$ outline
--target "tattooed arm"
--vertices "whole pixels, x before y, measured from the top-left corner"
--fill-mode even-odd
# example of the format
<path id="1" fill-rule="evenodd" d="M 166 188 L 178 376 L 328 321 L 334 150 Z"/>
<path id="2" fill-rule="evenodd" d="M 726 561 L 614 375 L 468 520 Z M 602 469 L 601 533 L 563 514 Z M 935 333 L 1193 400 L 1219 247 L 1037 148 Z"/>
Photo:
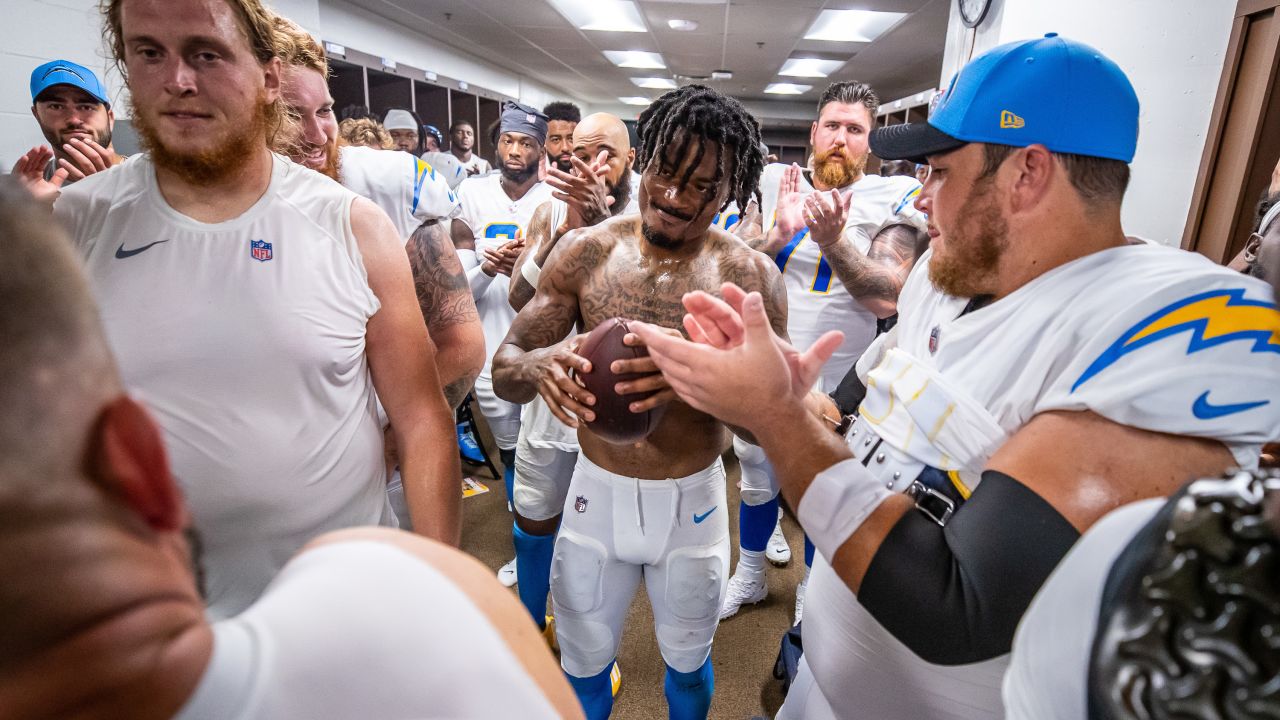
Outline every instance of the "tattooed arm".
<path id="1" fill-rule="evenodd" d="M 509 288 L 509 302 L 516 311 L 521 310 L 534 295 L 537 287 L 525 277 L 522 269 L 531 256 L 539 268 L 543 266 L 554 244 L 554 228 L 550 228 L 550 202 L 544 202 L 535 211 L 529 223 L 528 240 L 516 261 Z"/>
<path id="2" fill-rule="evenodd" d="M 575 353 L 582 335 L 566 338 L 581 318 L 578 297 L 581 281 L 595 272 L 609 253 L 599 230 L 582 235 L 575 243 L 556 245 L 543 268 L 537 292 L 517 315 L 493 362 L 493 383 L 495 394 L 509 402 L 527 403 L 540 393 L 558 419 L 572 427 L 577 427 L 576 416 L 591 418 L 589 408 L 595 400 L 568 375 L 570 371 L 586 372 L 590 369 L 587 361 Z"/>
<path id="3" fill-rule="evenodd" d="M 485 357 L 484 337 L 478 313 L 467 282 L 466 276 L 450 239 L 442 223 L 433 220 L 423 223 L 411 236 L 406 246 L 410 261 L 418 303 L 431 338 L 437 346 L 436 365 L 446 399 L 452 408 L 456 408 L 469 391 L 483 365 Z"/>
<path id="4" fill-rule="evenodd" d="M 858 251 L 851 240 L 843 235 L 830 245 L 823 248 L 823 254 L 849 293 L 878 318 L 889 317 L 897 313 L 897 298 L 907 277 L 925 246 L 920 240 L 921 233 L 911 225 L 895 224 L 881 230 L 873 240 L 866 256 Z"/>

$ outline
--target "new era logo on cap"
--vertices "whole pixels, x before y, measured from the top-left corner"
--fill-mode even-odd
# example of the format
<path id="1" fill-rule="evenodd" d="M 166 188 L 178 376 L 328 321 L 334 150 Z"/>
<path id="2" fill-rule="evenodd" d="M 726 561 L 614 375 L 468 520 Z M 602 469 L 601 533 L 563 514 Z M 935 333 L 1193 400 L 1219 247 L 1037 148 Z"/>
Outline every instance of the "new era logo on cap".
<path id="1" fill-rule="evenodd" d="M 535 123 L 537 119 L 535 115 L 531 114 L 526 114 L 526 122 L 531 123 Z"/>
<path id="2" fill-rule="evenodd" d="M 1093 47 L 1049 33 L 1042 38 L 1012 42 L 994 48 L 971 60 L 952 80 L 943 99 L 927 121 L 876 128 L 870 136 L 871 149 L 881 160 L 908 159 L 921 162 L 929 156 L 949 153 L 969 143 L 1004 144 L 1021 147 L 1039 143 L 1052 152 L 1073 154 L 1131 162 L 1136 148 L 1139 122 L 1139 103 L 1131 83 L 1119 67 Z"/>
<path id="3" fill-rule="evenodd" d="M 1003 129 L 1011 129 L 1023 128 L 1025 125 L 1025 120 L 1021 117 L 1007 110 L 1002 110 L 1000 117 L 1000 127 Z"/>

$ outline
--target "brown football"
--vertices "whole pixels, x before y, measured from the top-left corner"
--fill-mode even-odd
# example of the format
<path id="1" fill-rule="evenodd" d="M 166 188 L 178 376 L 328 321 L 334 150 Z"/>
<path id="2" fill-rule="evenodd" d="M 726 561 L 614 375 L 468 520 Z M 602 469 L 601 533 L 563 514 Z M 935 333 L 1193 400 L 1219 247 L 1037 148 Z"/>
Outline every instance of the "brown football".
<path id="1" fill-rule="evenodd" d="M 629 408 L 630 403 L 645 399 L 653 393 L 617 394 L 614 389 L 616 383 L 643 377 L 641 373 L 615 373 L 610 369 L 614 361 L 648 356 L 648 351 L 644 346 L 629 347 L 622 342 L 628 331 L 626 318 L 613 318 L 599 324 L 589 334 L 577 353 L 591 362 L 592 372 L 578 374 L 580 382 L 597 398 L 594 406 L 595 420 L 586 424 L 591 431 L 607 441 L 617 444 L 635 443 L 647 437 L 659 424 L 666 406 L 661 406 L 642 413 L 634 413 Z"/>

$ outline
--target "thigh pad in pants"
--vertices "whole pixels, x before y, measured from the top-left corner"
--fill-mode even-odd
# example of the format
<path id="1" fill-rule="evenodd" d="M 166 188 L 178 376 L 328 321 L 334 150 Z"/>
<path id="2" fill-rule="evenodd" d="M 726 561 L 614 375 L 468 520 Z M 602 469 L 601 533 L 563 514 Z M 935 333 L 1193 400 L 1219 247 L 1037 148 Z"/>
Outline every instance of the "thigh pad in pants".
<path id="1" fill-rule="evenodd" d="M 588 677 L 598 673 L 614 660 L 621 636 L 622 624 L 630 599 L 607 604 L 604 597 L 604 572 L 607 562 L 606 549 L 598 540 L 562 528 L 556 540 L 551 573 L 551 592 L 557 620 L 557 636 L 561 649 L 561 663 L 566 672 L 577 677 Z M 632 582 L 629 588 L 633 596 L 635 586 Z M 620 588 L 610 588 L 614 592 L 619 592 Z"/>
<path id="2" fill-rule="evenodd" d="M 661 606 L 657 601 L 658 594 L 650 589 L 650 596 L 654 611 L 657 638 L 664 660 L 679 672 L 691 672 L 699 667 L 709 654 L 718 620 L 727 580 L 728 558 L 728 539 L 724 543 L 680 548 L 672 551 L 662 562 L 661 578 L 656 578 L 646 568 L 646 583 L 661 579 Z"/>

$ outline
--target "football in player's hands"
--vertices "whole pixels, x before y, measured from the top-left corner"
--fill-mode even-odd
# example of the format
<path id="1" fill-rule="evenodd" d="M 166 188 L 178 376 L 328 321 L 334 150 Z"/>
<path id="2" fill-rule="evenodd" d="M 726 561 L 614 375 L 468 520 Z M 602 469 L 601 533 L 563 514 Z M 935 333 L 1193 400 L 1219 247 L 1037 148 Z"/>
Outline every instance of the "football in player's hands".
<path id="1" fill-rule="evenodd" d="M 629 405 L 651 396 L 651 392 L 620 395 L 614 389 L 617 383 L 634 380 L 645 376 L 639 373 L 615 373 L 611 370 L 613 361 L 633 359 L 648 356 L 648 350 L 643 346 L 628 346 L 622 341 L 628 333 L 627 319 L 613 318 L 601 323 L 589 333 L 577 353 L 591 362 L 591 372 L 578 374 L 577 378 L 596 399 L 593 409 L 596 419 L 585 424 L 589 430 L 607 441 L 617 444 L 630 444 L 644 439 L 658 426 L 664 412 L 665 404 L 641 413 L 631 412 Z"/>

